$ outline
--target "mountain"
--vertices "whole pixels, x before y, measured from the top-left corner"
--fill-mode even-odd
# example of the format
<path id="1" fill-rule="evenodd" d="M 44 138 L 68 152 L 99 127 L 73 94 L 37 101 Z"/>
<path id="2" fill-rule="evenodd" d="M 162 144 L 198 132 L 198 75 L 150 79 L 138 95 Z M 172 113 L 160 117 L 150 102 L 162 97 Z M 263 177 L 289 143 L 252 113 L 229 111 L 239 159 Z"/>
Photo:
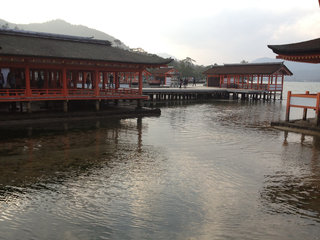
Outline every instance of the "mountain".
<path id="1" fill-rule="evenodd" d="M 254 63 L 275 62 L 282 62 L 284 61 L 284 63 L 293 74 L 293 76 L 285 78 L 287 79 L 285 80 L 292 81 L 301 81 L 306 82 L 310 81 L 315 82 L 320 82 L 320 64 L 304 63 L 294 62 L 290 61 L 286 61 L 280 59 L 264 58 L 260 58 L 253 61 L 251 62 Z"/>
<path id="2" fill-rule="evenodd" d="M 94 39 L 98 39 L 107 40 L 111 42 L 113 46 L 119 47 L 125 49 L 129 49 L 129 47 L 122 43 L 120 40 L 101 31 L 95 30 L 82 25 L 73 25 L 63 20 L 59 19 L 46 22 L 42 23 L 22 24 L 18 24 L 10 23 L 4 20 L 0 19 L 0 28 L 8 28 L 12 29 L 30 31 L 43 32 L 57 34 L 61 34 L 78 36 L 85 37 L 93 37 Z"/>
<path id="3" fill-rule="evenodd" d="M 157 53 L 157 55 L 163 58 L 171 58 L 175 60 L 177 60 L 177 58 L 167 53 Z"/>

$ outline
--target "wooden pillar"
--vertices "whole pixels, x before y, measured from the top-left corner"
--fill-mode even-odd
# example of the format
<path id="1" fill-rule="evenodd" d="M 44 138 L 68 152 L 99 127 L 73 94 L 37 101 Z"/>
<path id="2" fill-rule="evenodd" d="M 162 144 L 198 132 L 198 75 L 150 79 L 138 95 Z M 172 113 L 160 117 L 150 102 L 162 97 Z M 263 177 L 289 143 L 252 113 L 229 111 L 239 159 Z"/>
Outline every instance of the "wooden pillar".
<path id="1" fill-rule="evenodd" d="M 276 98 L 276 94 L 278 86 L 278 74 L 276 74 L 275 79 L 275 84 L 274 97 L 274 101 Z"/>
<path id="2" fill-rule="evenodd" d="M 316 109 L 316 126 L 319 126 L 320 124 L 320 111 L 319 107 L 320 101 L 320 93 L 317 93 Z"/>
<path id="3" fill-rule="evenodd" d="M 93 82 L 92 82 L 94 85 L 94 92 L 95 96 L 99 96 L 100 92 L 99 81 L 100 83 L 100 75 L 99 71 L 95 70 L 94 75 Z"/>
<path id="4" fill-rule="evenodd" d="M 285 120 L 288 122 L 289 121 L 290 111 L 290 105 L 291 95 L 291 91 L 288 91 L 287 98 L 286 114 L 286 116 Z"/>
<path id="5" fill-rule="evenodd" d="M 283 93 L 284 79 L 284 75 L 282 73 L 281 85 L 281 89 L 280 98 L 282 101 L 283 97 Z"/>
<path id="6" fill-rule="evenodd" d="M 140 69 L 139 72 L 139 94 L 142 95 L 142 83 L 143 85 L 142 80 L 142 73 L 143 69 Z"/>
<path id="7" fill-rule="evenodd" d="M 306 120 L 307 118 L 307 108 L 304 108 L 303 113 L 303 120 Z M 309 95 L 309 91 L 305 91 L 307 92 L 304 94 Z"/>
<path id="8" fill-rule="evenodd" d="M 26 91 L 26 95 L 27 97 L 31 97 L 31 91 L 30 76 L 30 70 L 29 66 L 26 66 L 25 71 L 25 81 Z"/>
<path id="9" fill-rule="evenodd" d="M 31 101 L 28 101 L 27 104 L 27 112 L 30 113 L 32 112 L 32 108 Z"/>
<path id="10" fill-rule="evenodd" d="M 96 111 L 100 111 L 100 100 L 96 100 L 95 103 L 95 105 Z"/>
<path id="11" fill-rule="evenodd" d="M 66 100 L 64 101 L 63 102 L 63 110 L 65 113 L 68 112 L 68 101 Z"/>
<path id="12" fill-rule="evenodd" d="M 66 68 L 63 68 L 62 71 L 62 87 L 63 89 L 62 93 L 63 91 L 63 95 L 65 98 L 68 94 L 67 83 L 67 75 Z"/>

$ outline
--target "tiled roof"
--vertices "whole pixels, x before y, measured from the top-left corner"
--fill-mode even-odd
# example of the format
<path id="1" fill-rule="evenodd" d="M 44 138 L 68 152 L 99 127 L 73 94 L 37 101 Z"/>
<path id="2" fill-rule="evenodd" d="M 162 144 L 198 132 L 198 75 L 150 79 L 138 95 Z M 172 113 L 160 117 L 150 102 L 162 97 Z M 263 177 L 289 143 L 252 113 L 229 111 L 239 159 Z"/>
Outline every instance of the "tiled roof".
<path id="1" fill-rule="evenodd" d="M 213 67 L 204 72 L 204 74 L 216 75 L 220 75 L 225 74 L 225 75 L 236 74 L 240 75 L 249 74 L 263 74 L 270 75 L 275 73 L 279 71 L 283 72 L 286 75 L 292 75 L 292 73 L 283 63 L 268 63 L 246 64 L 229 64 L 213 66 Z"/>
<path id="2" fill-rule="evenodd" d="M 316 54 L 320 54 L 320 38 L 302 42 L 280 45 L 268 45 L 269 48 L 273 50 L 274 53 L 284 55 L 299 55 Z"/>
<path id="3" fill-rule="evenodd" d="M 164 74 L 172 70 L 175 70 L 176 72 L 178 71 L 174 68 L 170 67 L 162 67 L 158 69 L 155 69 L 153 72 L 153 74 Z"/>
<path id="4" fill-rule="evenodd" d="M 38 33 L 36 32 L 30 32 L 7 30 L 0 30 L 0 55 L 7 56 L 39 57 L 85 60 L 102 61 L 109 62 L 142 64 L 155 65 L 162 65 L 167 64 L 173 60 L 171 59 L 165 59 L 155 55 L 145 54 L 141 54 L 114 47 L 111 47 L 110 41 L 100 40 L 96 40 L 88 38 L 62 35 Z"/>

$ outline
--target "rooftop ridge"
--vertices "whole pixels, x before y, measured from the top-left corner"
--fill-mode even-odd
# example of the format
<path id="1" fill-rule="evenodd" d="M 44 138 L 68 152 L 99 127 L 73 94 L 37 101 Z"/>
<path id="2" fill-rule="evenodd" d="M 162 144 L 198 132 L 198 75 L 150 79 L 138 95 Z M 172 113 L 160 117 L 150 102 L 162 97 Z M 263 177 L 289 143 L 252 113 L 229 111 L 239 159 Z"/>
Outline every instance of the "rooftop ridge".
<path id="1" fill-rule="evenodd" d="M 104 45 L 111 46 L 111 42 L 107 40 L 93 39 L 93 37 L 85 37 L 69 35 L 50 33 L 43 32 L 27 31 L 23 30 L 7 29 L 0 29 L 0 34 L 11 35 L 15 35 L 22 36 L 39 38 L 48 39 L 58 40 L 67 41 L 71 41 L 85 43 L 99 44 Z"/>
<path id="2" fill-rule="evenodd" d="M 220 65 L 217 66 L 245 66 L 260 65 L 270 65 L 275 64 L 279 65 L 280 64 L 284 64 L 284 61 L 280 61 L 282 62 L 269 62 L 253 63 L 236 63 L 232 64 L 232 63 Z"/>

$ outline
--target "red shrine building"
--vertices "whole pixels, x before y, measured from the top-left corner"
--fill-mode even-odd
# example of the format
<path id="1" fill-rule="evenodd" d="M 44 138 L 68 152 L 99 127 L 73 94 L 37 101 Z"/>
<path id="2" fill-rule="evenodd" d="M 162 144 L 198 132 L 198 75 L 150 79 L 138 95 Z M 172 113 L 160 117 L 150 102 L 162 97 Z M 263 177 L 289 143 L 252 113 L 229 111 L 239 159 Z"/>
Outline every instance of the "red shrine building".
<path id="1" fill-rule="evenodd" d="M 153 78 L 149 80 L 149 84 L 151 85 L 170 86 L 177 86 L 178 84 L 180 74 L 178 70 L 173 67 L 162 67 L 158 69 L 155 69 L 153 72 Z"/>
<path id="2" fill-rule="evenodd" d="M 277 45 L 267 45 L 273 52 L 277 54 L 277 58 L 283 59 L 291 61 L 311 63 L 320 63 L 320 38 L 302 42 L 289 44 Z M 287 99 L 286 120 L 289 121 L 290 111 L 290 107 L 302 108 L 304 109 L 303 114 L 303 120 L 306 120 L 307 116 L 307 110 L 311 109 L 316 111 L 316 125 L 320 125 L 320 93 L 316 93 L 310 94 L 308 90 L 306 93 L 292 94 L 290 90 L 288 93 Z"/>
<path id="3" fill-rule="evenodd" d="M 68 103 L 71 101 L 84 100 L 88 101 L 92 100 L 96 101 L 96 106 L 99 110 L 99 103 L 104 100 L 114 100 L 121 99 L 142 100 L 148 97 L 142 95 L 143 72 L 148 68 L 157 68 L 168 65 L 173 59 L 164 59 L 155 55 L 150 55 L 133 52 L 111 46 L 109 41 L 82 37 L 10 30 L 0 30 L 0 103 L 25 103 L 27 110 L 31 111 L 31 103 L 43 101 L 50 102 L 60 101 L 64 103 L 64 110 L 68 111 Z M 134 88 L 129 83 L 129 76 L 134 76 L 137 81 Z"/>
<path id="4" fill-rule="evenodd" d="M 133 73 L 121 73 L 119 74 L 120 78 L 120 85 L 123 86 L 127 86 L 131 87 L 133 85 L 138 85 L 139 83 L 139 72 L 134 72 L 136 73 L 131 72 Z M 142 83 L 144 84 L 149 83 L 149 81 L 153 79 L 152 74 L 148 69 L 144 69 L 142 73 Z"/>
<path id="5" fill-rule="evenodd" d="M 282 98 L 283 85 L 284 81 L 284 76 L 288 75 L 292 75 L 292 72 L 282 63 L 266 63 L 244 64 L 232 64 L 216 65 L 204 72 L 206 76 L 207 82 L 208 87 L 232 88 L 241 89 L 247 89 L 264 91 L 272 94 L 280 93 Z"/>

